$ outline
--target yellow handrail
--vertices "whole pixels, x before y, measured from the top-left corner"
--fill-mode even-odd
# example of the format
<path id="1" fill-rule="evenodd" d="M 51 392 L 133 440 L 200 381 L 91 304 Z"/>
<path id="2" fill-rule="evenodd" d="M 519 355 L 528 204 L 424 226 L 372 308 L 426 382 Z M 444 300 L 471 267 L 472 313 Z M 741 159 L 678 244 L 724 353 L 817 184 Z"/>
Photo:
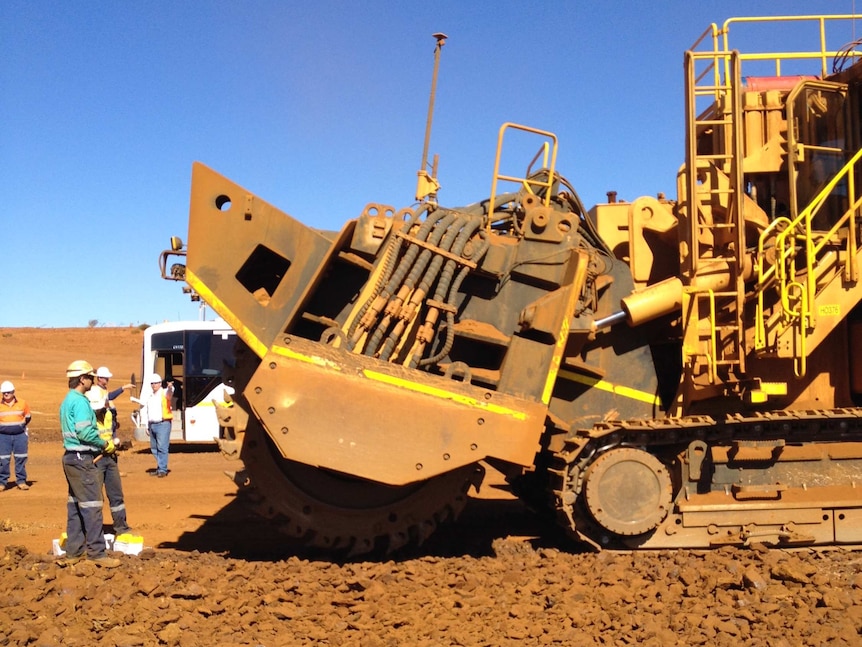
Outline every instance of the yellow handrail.
<path id="1" fill-rule="evenodd" d="M 730 51 L 729 39 L 730 25 L 734 24 L 764 22 L 816 22 L 819 29 L 819 50 L 804 52 L 758 53 L 741 54 L 742 60 L 774 60 L 776 68 L 775 76 L 781 76 L 781 62 L 788 60 L 821 59 L 821 76 L 826 76 L 828 72 L 826 61 L 830 57 L 835 57 L 843 52 L 826 50 L 826 23 L 840 20 L 844 21 L 857 19 L 860 17 L 852 14 L 837 14 L 835 15 L 773 16 L 765 17 L 746 17 L 730 18 L 725 21 L 722 30 L 724 51 Z M 860 56 L 859 52 L 852 52 L 852 56 Z"/>
<path id="2" fill-rule="evenodd" d="M 781 62 L 805 60 L 821 60 L 821 77 L 828 76 L 827 59 L 842 55 L 858 58 L 862 56 L 862 52 L 854 51 L 827 50 L 826 25 L 840 21 L 857 20 L 861 17 L 853 14 L 836 14 L 830 15 L 744 17 L 728 18 L 720 29 L 714 22 L 705 30 L 689 49 L 700 60 L 713 58 L 713 62 L 697 76 L 698 81 L 712 69 L 715 76 L 714 89 L 715 99 L 719 98 L 726 83 L 722 80 L 730 77 L 730 54 L 732 50 L 730 39 L 730 29 L 732 25 L 781 22 L 814 22 L 818 29 L 818 48 L 808 51 L 768 52 L 751 52 L 738 54 L 741 61 L 773 61 L 775 65 L 775 76 L 782 76 Z M 704 49 L 697 50 L 700 45 L 705 45 Z M 718 63 L 723 63 L 723 78 L 721 67 Z"/>
<path id="3" fill-rule="evenodd" d="M 498 180 L 515 182 L 525 187 L 529 192 L 533 194 L 532 185 L 547 189 L 543 201 L 545 206 L 550 205 L 551 191 L 555 178 L 555 168 L 558 145 L 557 136 L 551 132 L 509 122 L 505 122 L 499 129 L 492 184 L 488 210 L 488 221 L 485 226 L 490 227 L 492 223 L 494 205 Z M 500 174 L 499 170 L 504 134 L 509 129 L 519 130 L 541 136 L 551 140 L 552 144 L 550 155 L 550 163 L 548 163 L 548 144 L 546 140 L 528 166 L 528 174 L 538 156 L 543 155 L 543 164 L 548 170 L 548 180 L 544 182 Z"/>
<path id="4" fill-rule="evenodd" d="M 787 326 L 796 326 L 800 336 L 800 354 L 804 355 L 805 339 L 808 331 L 817 324 L 813 306 L 816 296 L 815 270 L 821 253 L 842 228 L 847 230 L 844 275 L 849 280 L 854 281 L 858 279 L 856 227 L 857 212 L 862 206 L 862 196 L 857 197 L 855 183 L 856 165 L 862 157 L 861 148 L 794 219 L 783 217 L 775 219 L 761 234 L 758 243 L 757 274 L 757 318 L 755 330 L 755 347 L 762 350 L 766 345 L 764 294 L 766 286 L 774 281 L 779 294 L 782 317 Z M 827 232 L 813 235 L 812 222 L 831 195 L 835 194 L 839 184 L 846 183 L 849 207 Z M 774 234 L 775 262 L 767 267 L 765 261 L 765 246 Z M 796 262 L 800 253 L 804 254 L 803 282 L 799 282 Z M 803 356 L 799 368 L 804 375 L 805 361 Z"/>

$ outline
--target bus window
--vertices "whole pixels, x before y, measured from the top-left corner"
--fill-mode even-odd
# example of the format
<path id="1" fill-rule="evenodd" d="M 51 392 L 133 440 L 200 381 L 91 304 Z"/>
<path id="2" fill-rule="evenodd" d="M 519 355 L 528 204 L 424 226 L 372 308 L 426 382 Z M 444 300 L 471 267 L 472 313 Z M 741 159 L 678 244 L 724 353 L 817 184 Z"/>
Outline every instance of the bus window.
<path id="1" fill-rule="evenodd" d="M 233 366 L 233 353 L 235 334 L 224 334 L 219 331 L 186 331 L 186 366 L 184 386 L 185 391 L 184 395 L 186 406 L 194 406 L 203 400 L 222 380 L 222 371 L 225 365 Z"/>

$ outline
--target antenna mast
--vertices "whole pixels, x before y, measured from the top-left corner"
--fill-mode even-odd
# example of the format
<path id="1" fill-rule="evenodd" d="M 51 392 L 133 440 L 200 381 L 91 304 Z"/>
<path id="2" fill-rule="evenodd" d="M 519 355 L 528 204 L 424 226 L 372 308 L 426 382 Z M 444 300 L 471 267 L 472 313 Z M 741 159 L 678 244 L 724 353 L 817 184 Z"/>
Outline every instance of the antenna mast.
<path id="1" fill-rule="evenodd" d="M 416 201 L 426 201 L 436 204 L 436 194 L 440 187 L 436 179 L 437 171 L 437 158 L 435 154 L 430 176 L 427 171 L 429 147 L 439 65 L 440 53 L 447 37 L 444 33 L 436 33 L 432 35 L 436 41 L 434 53 L 434 65 L 423 151 L 420 169 L 417 174 L 418 178 L 416 196 Z"/>

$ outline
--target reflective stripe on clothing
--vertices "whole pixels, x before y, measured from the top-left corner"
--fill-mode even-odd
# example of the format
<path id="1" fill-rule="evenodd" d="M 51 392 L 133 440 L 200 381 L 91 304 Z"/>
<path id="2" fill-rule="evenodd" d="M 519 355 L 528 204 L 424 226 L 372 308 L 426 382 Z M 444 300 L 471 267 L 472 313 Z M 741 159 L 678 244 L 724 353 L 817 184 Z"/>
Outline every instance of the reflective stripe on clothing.
<path id="1" fill-rule="evenodd" d="M 95 464 L 102 476 L 105 494 L 108 500 L 115 534 L 121 534 L 130 530 L 127 520 L 126 511 L 117 454 L 112 454 L 102 458 Z"/>
<path id="2" fill-rule="evenodd" d="M 95 414 L 86 396 L 74 389 L 70 389 L 60 407 L 60 422 L 63 438 L 64 450 L 69 451 L 91 452 L 98 453 L 105 447 L 106 443 L 99 435 Z"/>
<path id="3" fill-rule="evenodd" d="M 26 431 L 26 425 L 31 416 L 30 408 L 25 401 L 16 398 L 11 403 L 0 401 L 0 434 L 18 434 Z"/>
<path id="4" fill-rule="evenodd" d="M 11 475 L 11 466 L 14 457 L 14 463 L 16 480 L 18 484 L 26 483 L 27 479 L 28 442 L 29 433 L 10 435 L 0 433 L 0 487 L 6 487 Z"/>
<path id="5" fill-rule="evenodd" d="M 67 513 L 67 536 L 66 549 L 67 555 L 74 557 L 86 554 L 91 558 L 97 558 L 105 555 L 106 549 L 102 527 L 103 523 L 102 512 L 102 480 L 92 455 L 80 454 L 67 452 L 63 457 L 62 463 L 68 486 Z"/>
<path id="6" fill-rule="evenodd" d="M 100 501 L 80 501 L 73 496 L 69 496 L 68 501 L 70 503 L 75 504 L 83 508 L 101 508 L 104 502 Z"/>

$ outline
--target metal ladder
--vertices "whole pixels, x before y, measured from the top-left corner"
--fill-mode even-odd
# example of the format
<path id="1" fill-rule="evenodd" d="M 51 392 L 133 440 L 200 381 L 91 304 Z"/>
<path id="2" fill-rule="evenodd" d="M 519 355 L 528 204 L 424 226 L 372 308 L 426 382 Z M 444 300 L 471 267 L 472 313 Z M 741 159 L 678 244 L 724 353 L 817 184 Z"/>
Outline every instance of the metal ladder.
<path id="1" fill-rule="evenodd" d="M 741 375 L 745 373 L 745 338 L 742 318 L 745 292 L 742 261 L 745 244 L 742 208 L 744 192 L 741 158 L 743 153 L 740 59 L 736 51 L 719 51 L 717 47 L 712 51 L 687 51 L 685 58 L 686 86 L 686 154 L 685 193 L 688 202 L 687 257 L 682 266 L 682 277 L 687 286 L 692 286 L 699 272 L 707 270 L 710 263 L 725 262 L 730 274 L 730 284 L 717 290 L 686 287 L 683 299 L 683 363 L 692 366 L 699 361 L 705 362 L 712 384 L 717 381 L 720 367 Z M 711 130 L 714 144 L 709 154 L 698 150 L 698 135 Z M 698 113 L 698 97 L 712 96 L 712 109 Z M 701 321 L 708 321 L 708 329 L 701 327 Z M 720 315 L 729 308 L 730 317 Z M 697 74 L 699 63 L 706 68 Z M 714 25 L 713 38 L 718 39 Z"/>

